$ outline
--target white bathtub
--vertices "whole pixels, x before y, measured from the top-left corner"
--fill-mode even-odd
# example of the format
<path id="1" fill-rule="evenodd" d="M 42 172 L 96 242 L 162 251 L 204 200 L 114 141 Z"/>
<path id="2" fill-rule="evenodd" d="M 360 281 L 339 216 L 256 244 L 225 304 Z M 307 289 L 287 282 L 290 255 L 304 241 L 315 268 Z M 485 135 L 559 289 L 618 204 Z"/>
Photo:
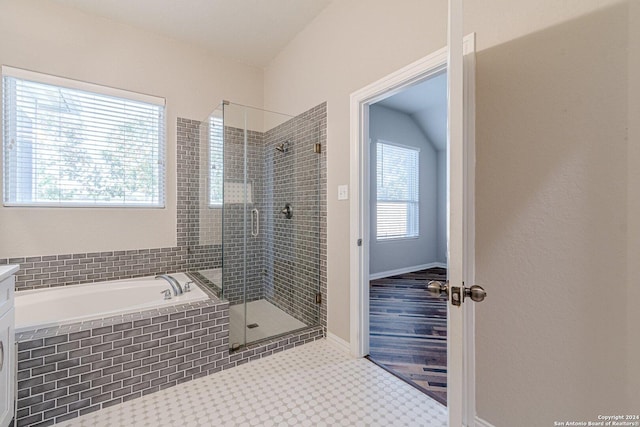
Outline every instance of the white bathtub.
<path id="1" fill-rule="evenodd" d="M 15 332 L 91 320 L 166 306 L 209 299 L 209 296 L 196 285 L 191 285 L 191 291 L 179 296 L 172 296 L 170 300 L 165 300 L 162 291 L 172 288 L 167 281 L 150 276 L 138 278 L 87 284 L 15 292 Z M 184 289 L 184 284 L 190 280 L 184 273 L 174 273 L 170 275 L 178 280 Z"/>

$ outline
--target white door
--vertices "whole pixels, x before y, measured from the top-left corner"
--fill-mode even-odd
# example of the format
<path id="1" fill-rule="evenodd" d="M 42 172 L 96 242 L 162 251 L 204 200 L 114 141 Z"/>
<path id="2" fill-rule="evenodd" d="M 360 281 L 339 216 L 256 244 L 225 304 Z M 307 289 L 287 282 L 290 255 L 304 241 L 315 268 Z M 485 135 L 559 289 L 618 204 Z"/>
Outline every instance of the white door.
<path id="1" fill-rule="evenodd" d="M 448 241 L 448 288 L 463 286 L 463 273 L 465 262 L 463 250 L 464 245 L 463 236 L 464 194 L 464 107 L 463 92 L 464 88 L 463 73 L 462 32 L 462 0 L 449 0 L 449 6 L 447 70 L 448 74 L 448 123 L 447 127 L 448 201 L 447 211 Z M 453 293 L 449 292 L 447 336 L 447 379 L 449 426 L 462 426 L 466 424 L 462 391 L 464 386 L 464 305 L 452 306 Z"/>
<path id="2" fill-rule="evenodd" d="M 462 6 L 464 0 L 449 0 L 448 53 L 447 65 L 448 77 L 448 103 L 447 150 L 448 172 L 448 284 L 445 289 L 448 293 L 447 380 L 449 426 L 475 426 L 475 390 L 473 300 L 483 300 L 485 291 L 478 287 L 469 288 L 474 284 L 474 247 L 475 243 L 474 228 L 474 187 L 475 165 L 474 134 L 474 112 L 475 108 L 474 89 L 475 43 L 463 43 Z"/>

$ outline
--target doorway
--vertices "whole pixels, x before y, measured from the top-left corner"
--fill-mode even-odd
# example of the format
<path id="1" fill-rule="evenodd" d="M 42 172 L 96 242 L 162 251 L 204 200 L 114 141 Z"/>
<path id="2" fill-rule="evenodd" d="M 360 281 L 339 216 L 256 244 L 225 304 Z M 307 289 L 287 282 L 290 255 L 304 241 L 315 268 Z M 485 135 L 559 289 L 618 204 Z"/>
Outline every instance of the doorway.
<path id="1" fill-rule="evenodd" d="M 427 283 L 432 280 L 447 281 L 446 212 L 447 80 L 446 70 L 441 70 L 408 87 L 369 106 L 369 207 L 370 227 L 369 250 L 369 359 L 446 406 L 447 346 L 447 300 L 443 297 L 435 297 L 427 292 Z"/>
<path id="2" fill-rule="evenodd" d="M 350 207 L 351 241 L 350 319 L 351 353 L 354 357 L 364 357 L 370 354 L 370 241 L 378 236 L 371 236 L 370 181 L 370 148 L 369 123 L 372 105 L 420 83 L 446 69 L 448 73 L 447 178 L 447 282 L 434 281 L 427 287 L 434 295 L 447 295 L 447 382 L 446 387 L 449 425 L 472 425 L 475 418 L 474 308 L 472 302 L 481 301 L 486 293 L 478 286 L 466 287 L 475 282 L 474 248 L 475 225 L 474 212 L 475 142 L 474 138 L 475 74 L 475 34 L 465 36 L 461 47 L 441 49 L 351 94 L 350 106 L 351 128 L 351 177 L 352 195 Z M 484 295 L 474 295 L 476 291 Z M 462 28 L 456 27 L 456 33 Z"/>

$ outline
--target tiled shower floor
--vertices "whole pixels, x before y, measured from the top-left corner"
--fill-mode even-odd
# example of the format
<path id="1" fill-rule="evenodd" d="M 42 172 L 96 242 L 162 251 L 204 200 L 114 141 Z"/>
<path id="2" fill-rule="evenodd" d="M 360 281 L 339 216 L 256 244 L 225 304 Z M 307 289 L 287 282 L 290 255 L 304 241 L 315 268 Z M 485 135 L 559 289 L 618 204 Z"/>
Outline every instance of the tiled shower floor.
<path id="1" fill-rule="evenodd" d="M 253 324 L 257 324 L 257 327 L 246 329 L 246 337 L 247 343 L 293 331 L 307 326 L 274 305 L 265 300 L 261 299 L 247 303 L 247 325 Z M 232 346 L 235 343 L 241 344 L 245 342 L 243 332 L 245 328 L 244 315 L 245 317 L 244 304 L 237 304 L 229 307 L 230 321 L 229 342 Z"/>
<path id="2" fill-rule="evenodd" d="M 335 348 L 323 339 L 246 364 L 170 388 L 60 424 L 62 426 L 250 426 L 290 425 L 295 426 L 351 426 L 360 425 L 383 426 L 446 426 L 446 408 L 414 388 L 365 359 L 355 359 Z"/>

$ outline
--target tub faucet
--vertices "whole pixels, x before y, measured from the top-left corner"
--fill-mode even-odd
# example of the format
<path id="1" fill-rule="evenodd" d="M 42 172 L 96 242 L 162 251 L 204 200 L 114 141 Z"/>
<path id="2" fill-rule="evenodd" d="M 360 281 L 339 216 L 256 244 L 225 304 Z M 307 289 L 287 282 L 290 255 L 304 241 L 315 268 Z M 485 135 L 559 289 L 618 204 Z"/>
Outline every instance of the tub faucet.
<path id="1" fill-rule="evenodd" d="M 173 277 L 167 274 L 163 274 L 155 277 L 155 279 L 160 279 L 160 278 L 165 280 L 169 283 L 173 290 L 174 294 L 174 296 L 182 295 L 183 291 L 180 284 L 178 280 L 177 280 Z"/>

